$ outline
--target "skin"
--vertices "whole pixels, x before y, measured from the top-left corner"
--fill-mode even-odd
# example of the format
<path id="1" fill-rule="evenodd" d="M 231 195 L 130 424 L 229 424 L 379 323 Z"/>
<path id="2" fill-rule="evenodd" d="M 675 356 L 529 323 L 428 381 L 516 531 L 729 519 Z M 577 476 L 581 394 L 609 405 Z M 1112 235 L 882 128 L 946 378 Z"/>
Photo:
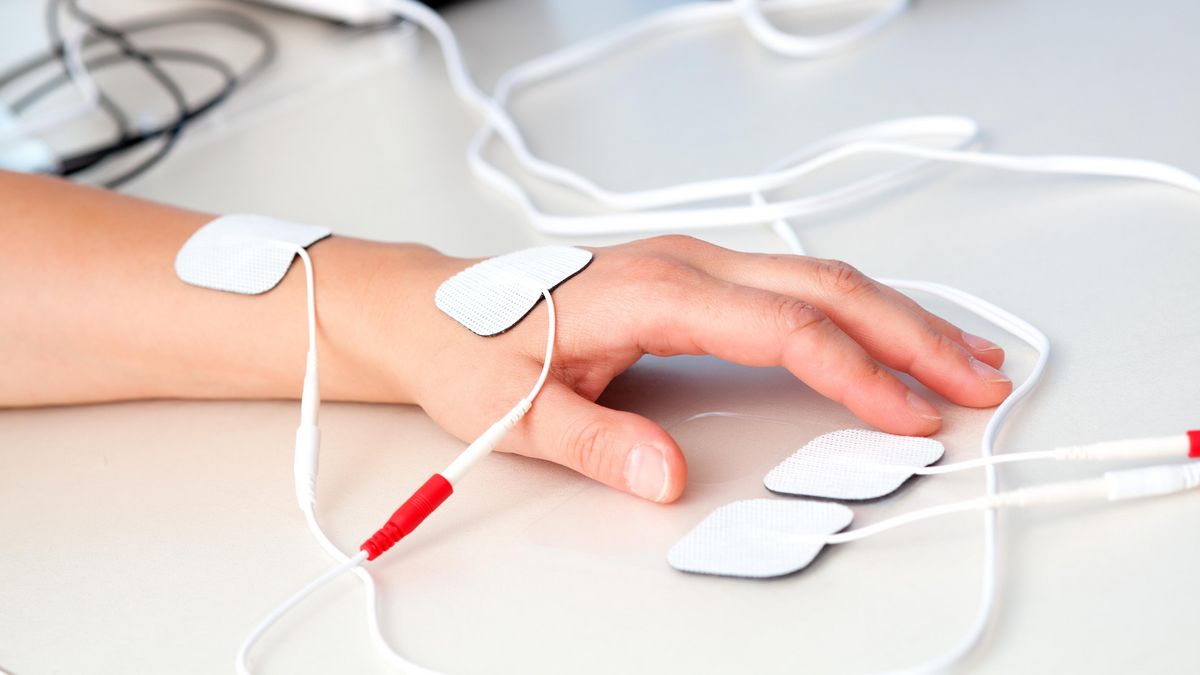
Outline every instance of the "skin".
<path id="1" fill-rule="evenodd" d="M 782 366 L 820 393 L 845 405 L 867 423 L 892 434 L 929 435 L 942 425 L 937 409 L 909 389 L 892 371 L 906 372 L 953 403 L 974 407 L 994 407 L 1011 392 L 1012 384 L 998 369 L 1005 353 L 991 342 L 963 331 L 842 262 L 797 256 L 741 254 L 684 236 L 665 236 L 595 250 L 592 265 L 553 293 L 560 313 L 551 378 L 530 412 L 499 449 L 559 463 L 620 490 L 662 503 L 678 499 L 686 484 L 687 465 L 678 445 L 662 428 L 638 414 L 604 408 L 594 402 L 614 378 L 644 355 L 708 354 L 747 366 Z M 36 406 L 153 398 L 296 398 L 300 392 L 306 343 L 303 269 L 296 263 L 276 289 L 257 297 L 215 292 L 181 283 L 172 269 L 175 254 L 193 232 L 216 216 L 154 204 L 53 179 L 0 172 L 0 367 L 0 406 Z M 542 366 L 546 322 L 544 302 L 515 328 L 495 338 L 478 338 L 438 311 L 431 300 L 439 283 L 477 260 L 450 258 L 426 247 L 333 237 L 309 247 L 316 274 L 323 399 L 417 404 L 461 440 L 472 440 L 528 391 Z"/>

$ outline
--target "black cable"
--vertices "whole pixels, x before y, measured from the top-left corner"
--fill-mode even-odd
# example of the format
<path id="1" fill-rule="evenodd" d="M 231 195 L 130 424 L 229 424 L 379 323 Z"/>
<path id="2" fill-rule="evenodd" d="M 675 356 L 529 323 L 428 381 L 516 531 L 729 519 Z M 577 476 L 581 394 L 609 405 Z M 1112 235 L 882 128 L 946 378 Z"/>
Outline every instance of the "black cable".
<path id="1" fill-rule="evenodd" d="M 224 82 L 221 91 L 226 91 L 236 84 L 237 76 L 231 67 L 223 61 L 198 51 L 160 48 L 142 48 L 144 53 L 158 60 L 191 63 L 204 66 L 219 74 Z M 67 73 L 59 73 L 29 90 L 9 104 L 10 110 L 19 114 L 29 107 L 70 82 L 71 76 Z M 111 53 L 87 60 L 85 64 L 88 70 L 92 72 L 102 70 L 108 67 L 128 63 L 128 58 L 122 53 Z"/>
<path id="2" fill-rule="evenodd" d="M 196 9 L 175 11 L 152 15 L 120 24 L 116 27 L 128 36 L 159 29 L 191 24 L 208 24 L 223 25 L 237 30 L 257 40 L 262 48 L 254 62 L 244 70 L 240 79 L 247 80 L 255 76 L 273 60 L 277 51 L 277 44 L 272 34 L 260 23 L 243 15 L 223 10 Z M 29 58 L 0 75 L 0 90 L 37 69 L 45 66 L 62 57 L 65 48 L 61 38 L 52 39 L 50 50 Z M 101 42 L 104 38 L 92 33 L 83 36 L 82 45 L 85 49 Z"/>
<path id="3" fill-rule="evenodd" d="M 264 26 L 246 16 L 221 10 L 187 10 L 160 14 L 114 26 L 106 24 L 79 8 L 76 0 L 66 0 L 67 8 L 90 29 L 83 37 L 81 50 L 104 41 L 114 43 L 120 51 L 87 61 L 85 67 L 102 68 L 129 60 L 142 66 L 171 97 L 177 108 L 177 115 L 165 125 L 138 132 L 131 131 L 123 112 L 114 105 L 105 106 L 101 90 L 101 105 L 119 127 L 119 136 L 108 144 L 74 154 L 61 160 L 60 175 L 71 175 L 94 167 L 117 155 L 161 138 L 164 142 L 152 155 L 129 171 L 105 182 L 106 187 L 115 187 L 146 171 L 168 154 L 188 123 L 211 110 L 229 97 L 240 84 L 258 74 L 274 59 L 277 48 L 274 38 Z M 190 23 L 222 24 L 249 35 L 259 42 L 260 50 L 253 62 L 239 75 L 224 61 L 193 50 L 138 48 L 128 37 L 132 34 Z M 212 69 L 222 76 L 224 84 L 218 92 L 194 107 L 189 104 L 177 82 L 158 65 L 160 61 L 191 62 Z M 31 58 L 0 75 L 0 88 L 54 61 L 65 61 L 66 54 L 58 21 L 58 10 L 64 0 L 50 0 L 47 24 L 52 43 L 49 52 Z M 33 103 L 70 81 L 69 73 L 60 74 L 23 95 L 14 107 L 19 110 Z"/>
<path id="4" fill-rule="evenodd" d="M 105 112 L 114 124 L 118 138 L 130 133 L 130 126 L 128 117 L 107 95 L 104 91 L 97 86 L 97 103 L 99 108 Z M 47 33 L 52 43 L 63 44 L 59 15 L 60 0 L 51 0 L 47 3 L 45 20 Z M 69 72 L 65 48 L 60 47 L 56 54 L 64 72 Z M 0 88 L 4 83 L 0 80 Z"/>
<path id="5" fill-rule="evenodd" d="M 228 98 L 238 84 L 236 73 L 225 63 L 202 53 L 186 50 L 152 48 L 143 50 L 147 55 L 160 60 L 202 65 L 218 73 L 223 78 L 223 84 L 218 91 L 196 107 L 189 107 L 184 116 L 186 122 L 207 112 Z M 172 124 L 135 133 L 130 131 L 112 143 L 76 153 L 60 160 L 60 175 L 72 175 L 91 168 L 104 161 L 110 157 L 166 135 L 174 125 Z M 70 78 L 64 74 L 60 74 L 52 79 L 39 85 L 13 104 L 13 109 L 17 111 L 65 84 Z M 123 53 L 113 53 L 87 60 L 89 70 L 98 70 L 128 62 Z"/>
<path id="6" fill-rule="evenodd" d="M 94 16 L 84 11 L 79 5 L 77 0 L 52 0 L 64 2 L 67 9 L 92 30 L 103 37 L 108 38 L 121 49 L 122 53 L 139 63 L 148 74 L 161 85 L 171 98 L 176 108 L 177 116 L 166 132 L 164 143 L 154 154 L 131 170 L 115 178 L 107 180 L 103 183 L 104 187 L 115 188 L 144 172 L 164 158 L 174 146 L 190 119 L 188 115 L 189 105 L 186 96 L 177 82 L 161 68 L 156 59 L 136 47 L 123 32 L 107 25 Z"/>

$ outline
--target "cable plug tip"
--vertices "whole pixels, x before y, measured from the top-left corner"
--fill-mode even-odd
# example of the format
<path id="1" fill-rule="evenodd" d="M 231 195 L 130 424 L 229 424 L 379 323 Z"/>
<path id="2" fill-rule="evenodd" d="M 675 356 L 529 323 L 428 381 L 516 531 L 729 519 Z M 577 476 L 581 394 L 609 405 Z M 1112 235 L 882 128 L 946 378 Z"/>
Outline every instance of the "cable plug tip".
<path id="1" fill-rule="evenodd" d="M 367 552 L 367 560 L 373 560 L 396 544 L 401 539 L 413 531 L 437 508 L 453 493 L 453 487 L 448 480 L 439 474 L 435 474 L 400 506 L 380 529 L 360 546 L 360 550 Z"/>

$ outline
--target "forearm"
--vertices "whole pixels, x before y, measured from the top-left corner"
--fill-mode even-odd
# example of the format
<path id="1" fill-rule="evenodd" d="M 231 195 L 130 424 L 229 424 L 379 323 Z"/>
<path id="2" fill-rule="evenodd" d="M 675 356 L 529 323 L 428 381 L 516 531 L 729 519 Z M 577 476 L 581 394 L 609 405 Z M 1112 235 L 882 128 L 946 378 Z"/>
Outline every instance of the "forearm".
<path id="1" fill-rule="evenodd" d="M 190 235 L 215 216 L 163 206 L 49 179 L 0 172 L 0 350 L 4 363 L 0 386 L 0 405 L 17 406 L 145 398 L 295 398 L 300 390 L 307 342 L 303 268 L 296 263 L 276 288 L 262 295 L 248 296 L 193 287 L 180 281 L 173 271 L 174 256 Z M 384 317 L 424 314 L 447 259 L 424 247 L 384 244 L 334 236 L 309 248 L 315 266 L 322 395 L 328 399 L 413 402 L 410 376 L 420 331 Z"/>

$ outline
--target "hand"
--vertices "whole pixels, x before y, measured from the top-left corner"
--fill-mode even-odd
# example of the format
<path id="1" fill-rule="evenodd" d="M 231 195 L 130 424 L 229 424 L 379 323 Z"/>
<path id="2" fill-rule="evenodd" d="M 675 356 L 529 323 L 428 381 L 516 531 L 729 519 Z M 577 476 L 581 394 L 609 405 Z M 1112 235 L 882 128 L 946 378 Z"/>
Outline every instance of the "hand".
<path id="1" fill-rule="evenodd" d="M 927 436 L 942 424 L 938 411 L 888 370 L 905 371 L 952 402 L 971 407 L 994 407 L 1011 392 L 1011 381 L 996 369 L 1005 359 L 1001 348 L 930 313 L 899 292 L 872 281 L 845 263 L 797 256 L 741 254 L 683 236 L 666 236 L 597 250 L 589 267 L 553 292 L 560 312 L 551 377 L 528 415 L 507 437 L 500 450 L 557 462 L 611 486 L 656 502 L 678 499 L 686 483 L 686 462 L 677 444 L 664 430 L 643 416 L 601 407 L 594 402 L 611 381 L 643 355 L 709 354 L 739 364 L 765 367 L 782 366 L 820 393 L 843 404 L 869 424 L 891 433 Z M 470 441 L 526 394 L 539 373 L 545 349 L 546 319 L 544 302 L 510 332 L 491 338 L 477 337 L 428 304 L 422 317 L 401 317 L 407 325 L 420 327 L 412 339 L 421 343 L 404 375 L 409 393 L 447 431 Z M 429 266 L 423 290 L 431 299 L 436 284 L 475 261 L 442 258 Z"/>

